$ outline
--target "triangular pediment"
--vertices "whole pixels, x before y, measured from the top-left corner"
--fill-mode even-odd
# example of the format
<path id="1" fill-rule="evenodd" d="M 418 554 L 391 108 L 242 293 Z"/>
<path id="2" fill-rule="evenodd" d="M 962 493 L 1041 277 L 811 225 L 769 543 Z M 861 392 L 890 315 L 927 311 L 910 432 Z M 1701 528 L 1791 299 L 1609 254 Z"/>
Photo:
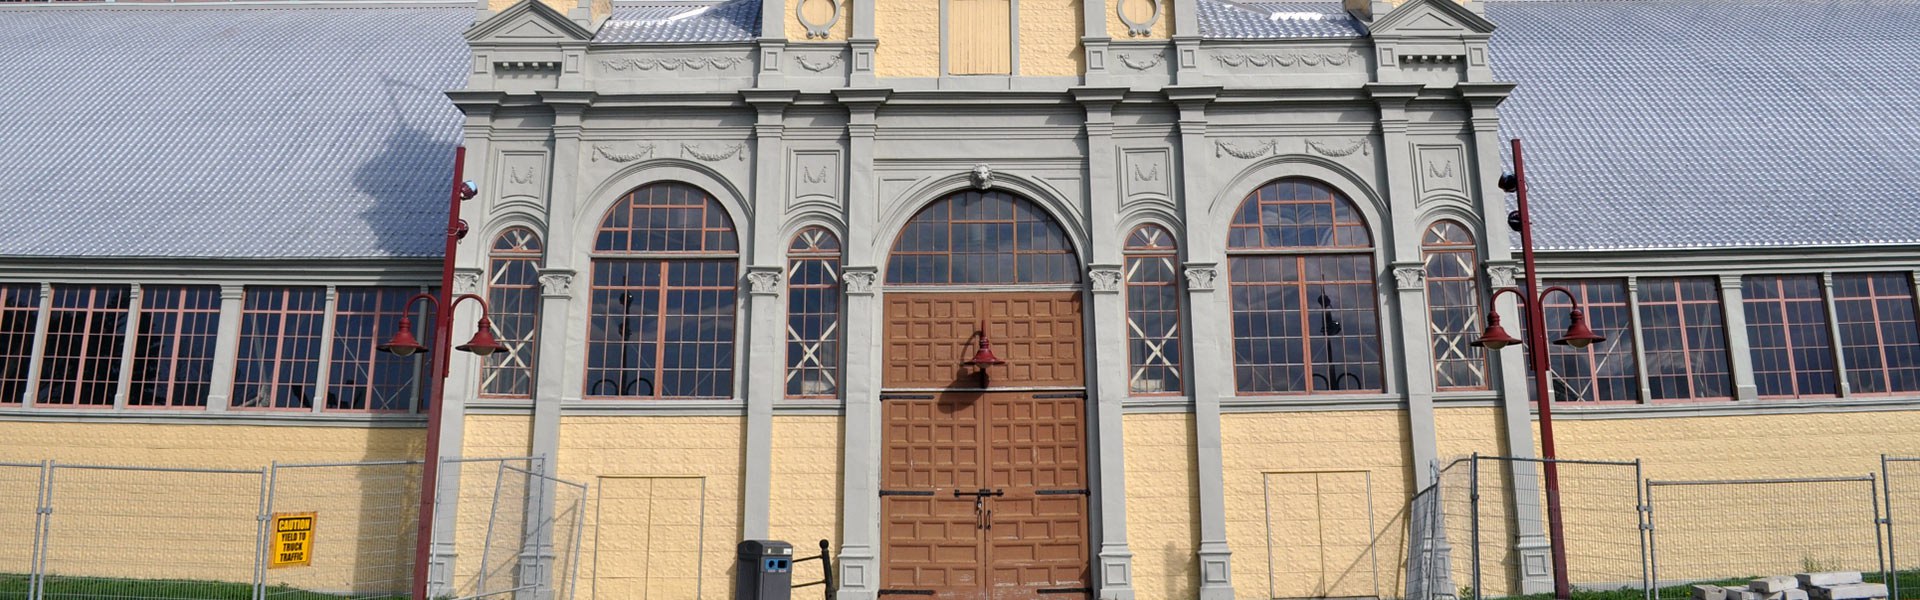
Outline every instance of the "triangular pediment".
<path id="1" fill-rule="evenodd" d="M 1461 34 L 1490 34 L 1495 27 L 1493 23 L 1469 9 L 1451 0 L 1410 0 L 1373 23 L 1370 28 L 1373 35 L 1429 36 L 1434 35 L 1449 36 Z"/>
<path id="2" fill-rule="evenodd" d="M 585 41 L 593 38 L 593 33 L 538 0 L 521 0 L 512 6 L 478 23 L 465 33 L 465 38 L 471 42 L 491 42 L 515 44 L 542 44 L 569 41 Z"/>

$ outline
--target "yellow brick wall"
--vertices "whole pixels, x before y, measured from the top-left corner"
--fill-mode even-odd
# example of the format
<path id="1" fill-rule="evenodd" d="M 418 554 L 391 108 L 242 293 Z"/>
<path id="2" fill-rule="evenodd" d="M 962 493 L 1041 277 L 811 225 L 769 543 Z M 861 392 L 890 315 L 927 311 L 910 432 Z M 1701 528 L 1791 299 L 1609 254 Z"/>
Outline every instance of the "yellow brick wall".
<path id="1" fill-rule="evenodd" d="M 1321 596 L 1373 596 L 1377 592 L 1383 597 L 1397 597 L 1404 588 L 1406 507 L 1411 478 L 1407 414 L 1403 411 L 1341 411 L 1226 415 L 1222 417 L 1223 472 L 1225 480 L 1226 523 L 1237 597 L 1252 599 Z M 1371 474 L 1372 514 L 1367 511 L 1366 474 Z"/>
<path id="2" fill-rule="evenodd" d="M 1880 454 L 1920 456 L 1920 412 L 1842 413 L 1555 421 L 1558 456 L 1571 459 L 1642 460 L 1647 478 L 1658 480 L 1878 476 Z M 1875 570 L 1869 486 L 1859 483 L 1758 486 L 1664 487 L 1654 488 L 1662 578 L 1720 577 L 1805 571 L 1810 561 L 1828 569 Z M 1618 509 L 1604 494 L 1621 487 L 1596 471 L 1567 465 L 1561 469 L 1563 511 L 1567 512 L 1567 540 L 1630 540 L 1615 527 L 1594 523 L 1602 508 Z M 1570 570 L 1578 580 L 1585 562 L 1590 570 L 1620 570 L 1636 556 L 1602 552 L 1572 553 Z M 1914 465 L 1905 482 L 1920 482 L 1920 465 Z M 1905 511 L 1920 510 L 1920 498 L 1907 498 Z"/>
<path id="3" fill-rule="evenodd" d="M 1199 536 L 1193 416 L 1189 414 L 1137 414 L 1124 417 L 1125 466 L 1127 482 L 1127 522 L 1129 543 L 1134 556 L 1133 572 L 1136 597 L 1140 600 L 1182 600 L 1197 596 L 1198 570 L 1195 554 Z"/>
<path id="4" fill-rule="evenodd" d="M 1490 406 L 1474 408 L 1436 408 L 1435 415 L 1437 456 L 1443 468 L 1441 491 L 1447 538 L 1454 548 L 1451 566 L 1454 584 L 1464 586 L 1471 582 L 1469 503 L 1469 464 L 1452 461 L 1478 453 L 1483 456 L 1505 455 L 1503 412 Z M 1518 581 L 1514 577 L 1517 555 L 1511 552 L 1511 543 L 1493 543 L 1493 540 L 1509 540 L 1515 525 L 1511 520 L 1510 496 L 1501 491 L 1507 489 L 1508 472 L 1498 463 L 1487 461 L 1481 465 L 1489 470 L 1482 473 L 1483 504 L 1481 509 L 1483 546 L 1482 555 L 1483 580 L 1490 595 L 1507 595 Z"/>
<path id="5" fill-rule="evenodd" d="M 940 75 L 940 0 L 889 0 L 875 4 L 875 34 L 879 41 L 875 58 L 875 74 L 879 77 L 936 77 Z"/>
<path id="6" fill-rule="evenodd" d="M 447 477 L 458 476 L 458 489 L 451 491 L 455 513 L 454 540 L 457 556 L 454 562 L 454 579 L 457 593 L 472 593 L 481 564 L 493 505 L 498 490 L 509 496 L 517 492 L 523 495 L 524 477 L 500 481 L 501 462 L 472 462 L 449 465 Z M 466 458 L 491 458 L 524 457 L 531 453 L 531 417 L 526 415 L 469 415 L 464 418 L 461 455 Z M 489 571 L 496 572 L 512 559 L 485 553 Z M 507 463 L 520 469 L 529 466 L 525 461 Z M 495 534 L 495 544 L 510 538 Z"/>
<path id="7" fill-rule="evenodd" d="M 731 597 L 732 558 L 740 531 L 744 418 L 739 417 L 563 416 L 560 435 L 559 472 L 561 479 L 591 483 L 597 491 L 586 512 L 580 572 L 581 598 L 681 599 L 695 597 L 718 600 Z"/>
<path id="8" fill-rule="evenodd" d="M 69 575 L 250 581 L 263 475 L 252 473 L 194 473 L 60 468 L 56 470 L 48 561 L 53 572 Z M 48 459 L 69 464 L 259 470 L 272 463 L 353 462 L 420 458 L 423 441 L 422 428 L 390 428 L 197 424 L 0 422 L 0 462 L 35 463 Z M 276 491 L 276 511 L 319 511 L 313 566 L 271 571 L 269 580 L 313 588 L 347 590 L 352 581 L 390 581 L 410 563 L 410 545 L 397 540 L 413 528 L 412 517 L 394 517 L 417 503 L 417 466 L 283 469 Z M 0 545 L 0 573 L 26 573 L 40 471 L 36 468 L 0 467 L 0 539 L 23 542 Z"/>
<path id="9" fill-rule="evenodd" d="M 842 418 L 833 416 L 792 416 L 774 418 L 772 436 L 771 500 L 769 522 L 771 538 L 792 542 L 796 555 L 811 556 L 818 553 L 818 540 L 828 539 L 836 555 L 840 546 L 843 449 Z M 796 581 L 818 579 L 819 563 L 808 563 L 795 574 Z"/>
<path id="10" fill-rule="evenodd" d="M 1082 19 L 1080 9 L 1082 0 L 1020 0 L 1019 5 L 1019 41 L 1020 47 L 1018 75 L 1029 76 L 1075 76 L 1084 72 L 1084 57 L 1080 45 Z"/>
<path id="11" fill-rule="evenodd" d="M 785 8 L 783 12 L 785 34 L 789 41 L 800 43 L 826 41 L 839 42 L 849 38 L 852 23 L 850 0 L 785 0 Z M 806 29 L 796 16 L 795 7 L 803 2 L 808 2 L 806 6 L 810 19 L 817 23 L 824 22 L 832 13 L 831 6 L 838 5 L 840 12 L 839 19 L 828 29 L 826 38 L 808 38 Z"/>
<path id="12" fill-rule="evenodd" d="M 1103 0 L 1109 36 L 1117 40 L 1169 39 L 1172 26 L 1172 11 L 1171 0 Z M 1122 2 L 1137 3 L 1143 7 L 1149 2 L 1159 4 L 1161 14 L 1151 27 L 1148 35 L 1137 37 L 1130 36 L 1128 28 L 1120 18 L 1117 8 Z"/>

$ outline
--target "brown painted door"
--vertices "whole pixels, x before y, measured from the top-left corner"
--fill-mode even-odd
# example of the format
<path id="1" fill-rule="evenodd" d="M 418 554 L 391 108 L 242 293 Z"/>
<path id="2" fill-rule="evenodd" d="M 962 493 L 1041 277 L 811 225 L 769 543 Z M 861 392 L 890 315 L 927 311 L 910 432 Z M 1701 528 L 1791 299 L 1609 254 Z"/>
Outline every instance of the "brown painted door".
<path id="1" fill-rule="evenodd" d="M 892 294 L 887 295 L 886 392 L 883 396 L 885 453 L 882 466 L 883 594 L 896 597 L 931 596 L 947 599 L 1079 598 L 1090 594 L 1083 379 L 1079 294 L 1078 293 Z M 1004 365 L 991 369 L 988 388 L 982 390 L 978 370 L 959 365 L 977 350 L 977 330 L 984 324 Z"/>

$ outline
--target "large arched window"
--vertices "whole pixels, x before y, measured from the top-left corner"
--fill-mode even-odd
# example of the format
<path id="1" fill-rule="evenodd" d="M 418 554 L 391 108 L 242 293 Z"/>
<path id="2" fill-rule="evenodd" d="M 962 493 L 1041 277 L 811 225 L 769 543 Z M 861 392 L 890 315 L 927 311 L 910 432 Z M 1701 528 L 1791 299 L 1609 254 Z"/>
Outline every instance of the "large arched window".
<path id="1" fill-rule="evenodd" d="M 1478 321 L 1481 310 L 1477 281 L 1477 249 L 1472 233 L 1461 223 L 1443 219 L 1431 225 L 1425 233 L 1422 244 L 1435 386 L 1440 390 L 1486 389 L 1487 361 L 1481 349 L 1469 344 L 1478 337 L 1480 326 Z"/>
<path id="2" fill-rule="evenodd" d="M 540 294 L 538 273 L 543 257 L 543 246 L 537 234 L 523 226 L 504 230 L 495 240 L 490 251 L 488 298 L 490 316 L 499 340 L 507 349 L 484 357 L 481 392 L 485 396 L 523 398 L 531 397 L 534 391 Z"/>
<path id="3" fill-rule="evenodd" d="M 1237 391 L 1251 394 L 1342 391 L 1382 391 L 1383 382 L 1372 246 L 1366 224 L 1349 199 L 1318 181 L 1290 178 L 1271 182 L 1247 196 L 1233 218 L 1228 243 Z"/>
<path id="4" fill-rule="evenodd" d="M 841 248 L 839 241 L 833 233 L 821 227 L 809 227 L 796 235 L 789 246 L 786 397 L 834 397 L 839 389 L 839 347 L 841 314 L 840 291 L 840 270 Z"/>
<path id="5" fill-rule="evenodd" d="M 1124 271 L 1130 363 L 1129 388 L 1133 394 L 1181 393 L 1183 389 L 1181 373 L 1182 363 L 1180 327 L 1181 309 L 1177 247 L 1171 233 L 1163 227 L 1149 224 L 1136 228 L 1126 240 Z"/>
<path id="6" fill-rule="evenodd" d="M 892 284 L 942 285 L 949 284 L 1017 284 L 1078 283 L 1078 264 L 1069 239 L 1058 223 L 1032 202 L 1003 192 L 969 190 L 942 198 L 921 211 L 905 226 L 895 243 L 888 262 L 887 281 Z"/>
<path id="7" fill-rule="evenodd" d="M 593 398 L 725 398 L 733 395 L 738 248 L 732 222 L 715 198 L 696 187 L 674 181 L 644 186 L 623 196 L 605 216 L 595 237 L 585 396 Z"/>

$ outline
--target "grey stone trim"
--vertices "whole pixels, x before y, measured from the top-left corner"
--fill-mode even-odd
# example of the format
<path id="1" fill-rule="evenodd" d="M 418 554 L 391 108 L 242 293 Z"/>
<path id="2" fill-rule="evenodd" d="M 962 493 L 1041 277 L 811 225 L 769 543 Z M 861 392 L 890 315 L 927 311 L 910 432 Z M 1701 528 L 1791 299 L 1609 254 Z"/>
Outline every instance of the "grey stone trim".
<path id="1" fill-rule="evenodd" d="M 1555 420 L 1605 420 L 1718 416 L 1773 415 L 1905 411 L 1920 410 L 1920 396 L 1836 398 L 1812 400 L 1771 400 L 1671 403 L 1657 403 L 1581 408 L 1568 408 L 1556 407 L 1554 415 Z M 1537 411 L 1529 411 L 1537 421 Z"/>
<path id="2" fill-rule="evenodd" d="M 1124 398 L 1122 404 L 1123 411 L 1127 414 L 1142 413 L 1193 413 L 1194 403 L 1190 397 L 1186 396 L 1141 396 Z"/>
<path id="3" fill-rule="evenodd" d="M 37 308 L 35 328 L 27 374 L 27 382 L 22 400 L 22 408 L 32 408 L 36 403 L 40 383 L 49 330 L 52 283 L 40 282 L 39 303 Z"/>
<path id="4" fill-rule="evenodd" d="M 1820 273 L 1822 294 L 1826 313 L 1825 316 L 1829 331 L 1830 349 L 1834 361 L 1833 368 L 1836 377 L 1838 398 L 1850 398 L 1853 394 L 1847 375 L 1846 357 L 1843 350 L 1842 333 L 1838 323 L 1833 286 L 1833 273 L 1829 271 Z"/>
<path id="5" fill-rule="evenodd" d="M 225 413 L 130 409 L 123 412 L 88 410 L 35 408 L 31 410 L 19 409 L 0 409 L 0 422 L 52 422 L 222 425 L 260 425 L 310 427 L 420 428 L 425 426 L 425 416 L 390 413 L 357 413 L 335 412 L 316 415 L 296 412 L 264 411 L 230 412 Z"/>
<path id="6" fill-rule="evenodd" d="M 1639 293 L 1639 281 L 1637 277 L 1629 276 L 1626 280 L 1626 287 L 1630 330 L 1634 350 L 1633 355 L 1636 371 L 1638 400 L 1643 403 L 1652 401 L 1650 382 L 1645 358 L 1646 350 L 1640 306 Z"/>
<path id="7" fill-rule="evenodd" d="M 1437 408 L 1495 407 L 1499 407 L 1501 403 L 1497 393 L 1492 391 L 1476 391 L 1472 392 L 1442 392 L 1436 393 L 1433 402 Z"/>
<path id="8" fill-rule="evenodd" d="M 140 283 L 131 283 L 129 287 L 129 306 L 122 334 L 124 339 L 122 353 L 119 359 L 121 367 L 115 386 L 113 398 L 113 411 L 123 411 L 127 409 L 131 390 L 131 382 L 138 344 L 144 292 Z"/>
<path id="9" fill-rule="evenodd" d="M 1758 400 L 1757 387 L 1751 356 L 1744 307 L 1744 293 L 1740 277 L 1736 275 L 1720 275 L 1716 277 L 1720 289 L 1723 323 L 1727 339 L 1729 367 L 1735 390 L 1735 399 L 1741 401 Z"/>
<path id="10" fill-rule="evenodd" d="M 339 294 L 336 286 L 330 285 L 325 287 L 322 327 L 315 385 L 315 396 L 317 400 L 312 403 L 311 412 L 319 414 L 327 403 L 318 399 L 329 398 L 331 379 L 331 368 L 334 331 L 336 327 Z M 425 342 L 429 344 L 436 344 L 437 340 Z M 435 350 L 447 351 L 443 348 Z"/>
<path id="11" fill-rule="evenodd" d="M 1398 396 L 1369 394 L 1357 395 L 1312 395 L 1257 397 L 1239 397 L 1221 398 L 1220 403 L 1222 413 L 1248 413 L 1364 410 L 1405 410 L 1409 408 L 1407 400 Z"/>
<path id="12" fill-rule="evenodd" d="M 207 409 L 211 412 L 223 412 L 227 410 L 233 389 L 240 337 L 239 332 L 243 319 L 244 287 L 238 284 L 222 285 L 218 330 Z"/>

